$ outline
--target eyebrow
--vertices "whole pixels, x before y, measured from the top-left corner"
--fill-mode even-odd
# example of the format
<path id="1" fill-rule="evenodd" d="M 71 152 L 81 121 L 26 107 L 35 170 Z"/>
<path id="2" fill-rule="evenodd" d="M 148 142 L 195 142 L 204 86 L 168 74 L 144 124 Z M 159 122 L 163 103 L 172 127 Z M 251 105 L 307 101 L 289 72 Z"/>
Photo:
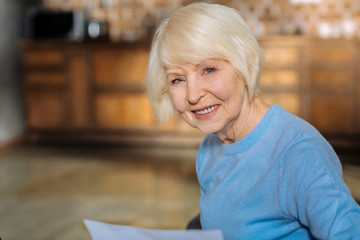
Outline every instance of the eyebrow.
<path id="1" fill-rule="evenodd" d="M 179 76 L 183 75 L 184 70 L 182 69 L 180 68 L 182 67 L 177 67 L 179 68 L 171 68 L 167 70 L 166 71 L 166 77 L 168 78 L 170 75 Z"/>
<path id="2" fill-rule="evenodd" d="M 169 76 L 180 76 L 184 75 L 178 72 L 174 71 L 172 72 L 168 72 L 166 75 L 167 78 L 169 78 Z"/>
<path id="3" fill-rule="evenodd" d="M 178 68 L 171 68 L 168 70 L 166 70 L 166 77 L 170 76 L 168 75 L 182 76 L 183 71 L 181 67 L 176 67 Z M 213 62 L 217 62 L 217 60 L 213 59 L 209 59 L 202 61 L 199 63 L 194 65 L 196 70 L 197 69 L 198 69 L 208 65 L 209 64 L 213 64 Z M 180 72 L 182 73 L 179 73 Z"/>

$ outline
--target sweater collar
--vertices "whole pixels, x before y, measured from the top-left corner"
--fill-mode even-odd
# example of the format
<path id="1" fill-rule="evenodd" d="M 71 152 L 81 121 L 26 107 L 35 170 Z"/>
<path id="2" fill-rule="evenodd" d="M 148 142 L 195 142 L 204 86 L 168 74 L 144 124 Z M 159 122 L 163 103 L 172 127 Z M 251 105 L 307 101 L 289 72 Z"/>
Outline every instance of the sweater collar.
<path id="1" fill-rule="evenodd" d="M 270 107 L 270 108 L 263 118 L 253 131 L 247 136 L 243 139 L 237 142 L 230 144 L 226 145 L 222 145 L 222 150 L 223 154 L 227 155 L 231 155 L 247 151 L 249 149 L 254 146 L 257 142 L 259 142 L 266 132 L 271 126 L 273 121 L 274 121 L 274 117 L 273 116 L 278 112 L 283 110 L 280 106 L 276 105 L 274 105 Z"/>

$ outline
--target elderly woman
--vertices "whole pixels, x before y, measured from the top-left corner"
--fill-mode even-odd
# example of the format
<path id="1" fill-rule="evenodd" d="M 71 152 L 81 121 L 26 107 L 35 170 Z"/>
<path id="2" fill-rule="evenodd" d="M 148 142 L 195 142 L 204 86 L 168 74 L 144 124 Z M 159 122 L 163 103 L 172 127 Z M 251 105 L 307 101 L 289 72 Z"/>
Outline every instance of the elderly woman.
<path id="1" fill-rule="evenodd" d="M 224 6 L 204 3 L 195 3 L 179 9 L 169 18 L 164 20 L 157 30 L 153 41 L 148 70 L 147 84 L 149 97 L 159 118 L 165 121 L 175 110 L 192 126 L 207 134 L 198 153 L 197 164 L 197 173 L 201 188 L 200 209 L 202 229 L 220 229 L 226 239 L 360 239 L 360 209 L 343 180 L 340 162 L 334 151 L 324 138 L 309 124 L 286 111 L 278 105 L 270 106 L 263 102 L 259 96 L 258 83 L 264 60 L 262 51 L 253 35 L 237 11 Z"/>

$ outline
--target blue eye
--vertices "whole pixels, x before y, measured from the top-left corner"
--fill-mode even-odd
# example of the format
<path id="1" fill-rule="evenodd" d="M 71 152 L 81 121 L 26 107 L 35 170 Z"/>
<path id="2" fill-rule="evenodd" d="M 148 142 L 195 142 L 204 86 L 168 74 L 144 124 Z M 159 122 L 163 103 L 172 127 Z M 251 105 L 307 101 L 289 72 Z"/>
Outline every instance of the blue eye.
<path id="1" fill-rule="evenodd" d="M 184 81 L 183 80 L 178 78 L 173 80 L 172 79 L 171 83 L 174 84 Z"/>
<path id="2" fill-rule="evenodd" d="M 205 74 L 210 73 L 216 70 L 214 69 L 216 68 L 206 68 L 204 72 Z"/>

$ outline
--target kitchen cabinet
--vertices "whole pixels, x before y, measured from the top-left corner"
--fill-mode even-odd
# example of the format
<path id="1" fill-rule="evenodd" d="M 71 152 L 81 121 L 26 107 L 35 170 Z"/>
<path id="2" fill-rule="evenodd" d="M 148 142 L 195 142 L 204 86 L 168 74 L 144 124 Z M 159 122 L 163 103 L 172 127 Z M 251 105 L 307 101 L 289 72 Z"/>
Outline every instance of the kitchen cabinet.
<path id="1" fill-rule="evenodd" d="M 360 94 L 359 73 L 359 43 L 355 40 L 331 39 L 316 39 L 304 37 L 288 37 L 270 37 L 260 38 L 259 42 L 263 49 L 266 60 L 264 70 L 260 81 L 263 99 L 270 104 L 279 104 L 289 111 L 311 123 L 334 145 L 343 146 L 359 146 L 360 140 L 360 111 L 359 98 Z"/>
<path id="2" fill-rule="evenodd" d="M 177 115 L 165 123 L 160 123 L 155 116 L 145 92 L 145 80 L 150 44 L 146 42 L 124 43 L 95 42 L 91 43 L 58 42 L 54 41 L 33 42 L 25 41 L 22 46 L 25 89 L 25 102 L 27 114 L 28 136 L 33 139 L 65 139 L 112 141 L 129 141 L 149 143 L 199 144 L 204 135 L 197 130 L 190 127 Z M 360 123 L 360 111 L 359 56 L 359 43 L 355 40 L 328 40 L 291 36 L 275 36 L 258 38 L 266 59 L 260 82 L 261 96 L 268 104 L 279 104 L 289 111 L 311 123 L 335 144 L 350 144 L 359 143 Z"/>
<path id="3" fill-rule="evenodd" d="M 62 52 L 51 49 L 32 49 L 25 54 L 23 59 L 25 68 L 24 69 L 25 79 L 26 97 L 27 123 L 29 127 L 40 128 L 59 128 L 66 125 L 66 113 L 69 109 L 68 104 L 67 77 L 65 71 L 65 56 Z"/>
<path id="4" fill-rule="evenodd" d="M 64 51 L 62 48 L 37 45 L 25 49 L 23 56 L 23 60 L 25 84 L 25 102 L 27 117 L 27 126 L 31 129 L 37 129 L 50 130 L 86 128 L 88 126 L 87 111 L 88 110 L 86 90 L 88 86 L 85 80 L 87 76 L 85 62 L 85 58 L 81 50 L 71 49 Z"/>
<path id="5" fill-rule="evenodd" d="M 93 107 L 96 127 L 104 129 L 117 129 L 121 128 L 134 129 L 151 129 L 154 124 L 154 115 L 150 103 L 147 98 L 145 92 L 145 84 L 144 80 L 146 76 L 146 71 L 149 55 L 147 49 L 136 49 L 132 50 L 120 49 L 95 49 L 91 54 L 90 58 L 92 62 L 93 90 Z"/>
<path id="6" fill-rule="evenodd" d="M 356 106 L 356 101 L 355 97 L 357 93 L 356 86 L 355 58 L 354 51 L 356 46 L 350 42 L 339 42 L 334 46 L 328 42 L 315 43 L 311 44 L 307 50 L 309 77 L 309 88 L 312 92 L 308 94 L 309 100 L 309 121 L 313 123 L 320 131 L 343 132 L 354 132 L 358 130 L 355 123 L 359 110 Z"/>
<path id="7" fill-rule="evenodd" d="M 297 116 L 303 117 L 303 114 L 301 110 L 301 94 L 302 74 L 301 70 L 303 66 L 302 52 L 300 46 L 283 46 L 281 43 L 271 44 L 261 41 L 260 43 L 265 56 L 265 62 L 264 69 L 261 76 L 260 81 L 261 95 L 264 101 L 271 105 L 274 104 L 278 104 Z"/>
<path id="8" fill-rule="evenodd" d="M 182 144 L 199 144 L 203 136 L 199 131 L 188 126 L 180 117 L 176 115 L 166 123 L 160 123 L 155 116 L 151 105 L 145 93 L 145 81 L 147 66 L 149 58 L 149 43 L 75 43 L 53 42 L 23 42 L 23 63 L 25 86 L 25 102 L 27 117 L 28 136 L 31 140 L 40 139 L 53 139 L 89 141 L 138 141 L 147 143 Z"/>

